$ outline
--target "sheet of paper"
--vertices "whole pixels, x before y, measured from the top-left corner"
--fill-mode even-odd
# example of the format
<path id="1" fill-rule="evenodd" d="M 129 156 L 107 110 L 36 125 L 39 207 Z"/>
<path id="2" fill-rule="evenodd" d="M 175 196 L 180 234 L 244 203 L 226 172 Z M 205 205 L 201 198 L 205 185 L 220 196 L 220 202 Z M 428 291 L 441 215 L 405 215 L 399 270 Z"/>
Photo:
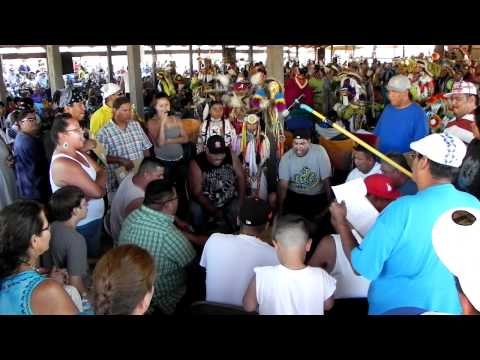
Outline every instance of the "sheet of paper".
<path id="1" fill-rule="evenodd" d="M 338 202 L 345 201 L 347 212 L 347 219 L 363 238 L 375 222 L 379 214 L 375 208 L 366 197 L 367 190 L 363 179 L 356 179 L 341 185 L 336 186 L 332 186 L 332 189 Z"/>

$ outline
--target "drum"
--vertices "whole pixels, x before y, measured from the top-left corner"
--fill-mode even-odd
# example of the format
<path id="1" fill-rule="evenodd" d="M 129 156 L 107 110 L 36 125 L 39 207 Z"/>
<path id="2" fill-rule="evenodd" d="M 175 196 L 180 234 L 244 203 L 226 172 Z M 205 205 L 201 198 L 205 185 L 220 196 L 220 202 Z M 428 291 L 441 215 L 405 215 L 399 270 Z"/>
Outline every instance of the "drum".
<path id="1" fill-rule="evenodd" d="M 198 138 L 201 125 L 201 121 L 194 119 L 182 119 L 181 121 L 185 131 L 186 132 L 190 142 L 192 142 L 196 144 Z"/>

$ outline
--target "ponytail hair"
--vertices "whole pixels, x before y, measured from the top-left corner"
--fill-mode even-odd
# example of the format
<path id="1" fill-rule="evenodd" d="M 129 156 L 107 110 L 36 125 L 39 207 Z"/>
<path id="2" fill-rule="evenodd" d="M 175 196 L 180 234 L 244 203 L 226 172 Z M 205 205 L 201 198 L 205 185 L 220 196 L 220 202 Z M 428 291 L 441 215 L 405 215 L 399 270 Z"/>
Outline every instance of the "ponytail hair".
<path id="1" fill-rule="evenodd" d="M 41 234 L 43 225 L 41 214 L 43 210 L 43 206 L 39 203 L 31 200 L 24 200 L 20 199 L 0 210 L 0 279 L 12 274 L 18 267 L 28 256 L 28 250 L 30 246 L 32 236 Z"/>
<path id="2" fill-rule="evenodd" d="M 155 266 L 153 258 L 147 251 L 135 245 L 128 244 L 117 247 L 110 250 L 100 259 L 95 268 L 93 275 L 92 304 L 96 315 L 128 315 L 132 314 L 137 305 L 144 299 L 145 295 L 153 289 L 155 278 Z"/>
<path id="3" fill-rule="evenodd" d="M 67 113 L 57 113 L 55 116 L 52 127 L 50 133 L 51 139 L 53 143 L 58 145 L 58 137 L 59 133 L 64 133 L 66 130 L 68 126 L 68 120 L 73 117 L 72 116 L 71 114 Z"/>

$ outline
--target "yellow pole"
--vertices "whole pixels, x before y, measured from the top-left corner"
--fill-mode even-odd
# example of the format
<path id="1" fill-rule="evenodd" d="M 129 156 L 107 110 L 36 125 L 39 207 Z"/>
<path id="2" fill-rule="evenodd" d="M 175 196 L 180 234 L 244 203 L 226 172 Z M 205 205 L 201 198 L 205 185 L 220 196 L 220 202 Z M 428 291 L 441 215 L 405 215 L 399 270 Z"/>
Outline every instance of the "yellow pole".
<path id="1" fill-rule="evenodd" d="M 412 177 L 412 173 L 379 151 L 350 132 L 342 127 L 334 123 L 329 122 L 329 126 L 330 125 L 337 130 L 354 141 L 368 150 L 392 166 L 401 172 L 410 177 Z M 325 116 L 319 113 L 306 104 L 300 104 L 300 108 L 301 108 L 311 113 L 326 123 L 327 120 Z"/>

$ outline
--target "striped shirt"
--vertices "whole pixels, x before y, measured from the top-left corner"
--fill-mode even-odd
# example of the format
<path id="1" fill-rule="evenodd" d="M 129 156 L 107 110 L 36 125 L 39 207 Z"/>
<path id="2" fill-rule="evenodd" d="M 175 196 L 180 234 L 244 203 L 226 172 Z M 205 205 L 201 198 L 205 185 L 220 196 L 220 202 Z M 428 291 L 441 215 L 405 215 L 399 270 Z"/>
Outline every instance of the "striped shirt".
<path id="1" fill-rule="evenodd" d="M 192 262 L 196 254 L 194 248 L 173 223 L 174 217 L 158 211 L 154 210 L 142 205 L 140 208 L 132 212 L 127 218 L 123 224 L 119 239 L 119 244 L 135 244 L 147 250 L 155 259 L 156 270 L 155 291 L 152 300 L 152 307 L 158 307 L 164 312 L 171 315 L 175 310 L 176 305 L 184 295 L 186 291 L 186 272 L 185 267 Z"/>
<path id="2" fill-rule="evenodd" d="M 142 159 L 144 156 L 143 151 L 148 149 L 153 146 L 147 136 L 138 122 L 130 120 L 124 130 L 117 126 L 113 120 L 111 120 L 97 133 L 97 140 L 105 146 L 106 156 L 115 156 L 131 160 Z M 109 192 L 115 192 L 118 188 L 119 184 L 114 171 L 120 167 L 118 164 L 107 164 L 108 179 L 107 188 Z"/>

